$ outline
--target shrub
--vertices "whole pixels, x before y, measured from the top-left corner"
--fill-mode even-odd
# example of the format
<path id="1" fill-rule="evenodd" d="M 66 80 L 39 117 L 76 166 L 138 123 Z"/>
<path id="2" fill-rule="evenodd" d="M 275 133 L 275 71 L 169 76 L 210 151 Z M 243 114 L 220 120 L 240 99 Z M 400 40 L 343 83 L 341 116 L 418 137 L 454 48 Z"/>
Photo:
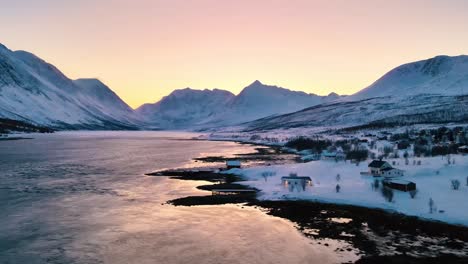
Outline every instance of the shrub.
<path id="1" fill-rule="evenodd" d="M 259 140 L 262 138 L 260 136 L 255 134 L 256 135 L 252 135 L 250 138 L 250 140 Z"/>
<path id="2" fill-rule="evenodd" d="M 323 151 L 323 150 L 332 145 L 332 142 L 328 140 L 319 140 L 302 137 L 298 137 L 289 141 L 285 144 L 285 146 L 290 148 L 294 148 L 300 151 L 303 150 L 310 149 L 319 152 Z"/>
<path id="3" fill-rule="evenodd" d="M 364 149 L 357 149 L 359 150 L 354 150 L 350 151 L 346 154 L 346 158 L 352 160 L 362 161 L 366 159 L 367 159 L 368 155 L 368 150 Z"/>
<path id="4" fill-rule="evenodd" d="M 393 190 L 394 189 L 389 188 L 384 186 L 381 190 L 382 190 L 382 194 L 384 197 L 388 202 L 392 202 L 393 200 L 394 195 Z"/>
<path id="5" fill-rule="evenodd" d="M 393 148 L 391 147 L 385 146 L 383 150 L 384 154 L 384 157 L 387 158 L 388 158 L 389 154 L 393 152 Z"/>
<path id="6" fill-rule="evenodd" d="M 397 148 L 401 150 L 406 149 L 409 147 L 410 147 L 410 143 L 406 140 L 401 140 L 403 141 L 399 141 L 397 144 Z"/>

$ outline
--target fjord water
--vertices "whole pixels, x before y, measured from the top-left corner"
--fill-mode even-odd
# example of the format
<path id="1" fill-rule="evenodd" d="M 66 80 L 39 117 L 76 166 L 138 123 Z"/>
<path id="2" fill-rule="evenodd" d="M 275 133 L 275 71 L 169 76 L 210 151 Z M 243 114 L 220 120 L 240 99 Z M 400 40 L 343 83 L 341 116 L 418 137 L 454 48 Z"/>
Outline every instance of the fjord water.
<path id="1" fill-rule="evenodd" d="M 191 158 L 209 155 L 223 155 L 252 152 L 254 147 L 230 142 L 216 142 L 187 140 L 195 134 L 185 133 L 151 132 L 69 132 L 44 135 L 34 135 L 34 140 L 0 141 L 0 263 L 222 263 L 330 263 L 338 261 L 338 256 L 330 249 L 314 244 L 299 233 L 289 221 L 269 216 L 257 209 L 236 205 L 181 207 L 164 204 L 167 200 L 190 195 L 203 195 L 208 193 L 195 189 L 201 182 L 172 180 L 164 177 L 145 176 L 144 173 L 162 169 L 194 165 Z"/>

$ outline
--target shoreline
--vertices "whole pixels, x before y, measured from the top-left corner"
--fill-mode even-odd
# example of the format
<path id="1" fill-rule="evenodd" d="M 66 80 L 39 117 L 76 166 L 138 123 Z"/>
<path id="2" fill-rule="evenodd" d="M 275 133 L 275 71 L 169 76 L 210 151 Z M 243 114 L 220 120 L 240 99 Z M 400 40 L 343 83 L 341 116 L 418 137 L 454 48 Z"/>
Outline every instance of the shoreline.
<path id="1" fill-rule="evenodd" d="M 361 206 L 330 203 L 318 201 L 298 200 L 260 200 L 255 197 L 232 195 L 212 195 L 208 194 L 203 196 L 187 196 L 166 202 L 176 206 L 218 205 L 227 204 L 241 204 L 261 209 L 267 214 L 289 220 L 295 224 L 297 229 L 307 237 L 318 240 L 331 239 L 347 241 L 361 253 L 361 259 L 355 263 L 374 263 L 380 260 L 392 263 L 432 263 L 436 262 L 464 263 L 468 262 L 468 227 L 406 215 L 378 208 L 372 208 Z M 199 180 L 212 182 L 214 184 L 197 186 L 198 189 L 209 191 L 214 188 L 231 188 L 234 181 L 236 188 L 251 188 L 242 184 L 243 178 L 237 175 L 219 172 L 214 173 L 198 172 L 197 176 L 189 175 L 177 175 L 178 171 L 172 171 L 173 175 L 167 175 L 151 173 L 146 175 L 161 176 L 168 176 L 173 179 L 184 180 Z M 279 150 L 280 146 L 269 146 L 243 142 L 240 144 L 247 144 Z M 243 154 L 247 160 L 254 157 L 258 159 L 258 153 Z M 205 162 L 213 161 L 213 157 L 196 158 Z M 233 177 L 227 185 L 221 186 L 226 182 L 226 177 Z M 271 156 L 282 155 L 275 152 L 266 154 Z M 340 251 L 351 250 L 343 247 Z M 274 158 L 270 157 L 266 161 Z"/>

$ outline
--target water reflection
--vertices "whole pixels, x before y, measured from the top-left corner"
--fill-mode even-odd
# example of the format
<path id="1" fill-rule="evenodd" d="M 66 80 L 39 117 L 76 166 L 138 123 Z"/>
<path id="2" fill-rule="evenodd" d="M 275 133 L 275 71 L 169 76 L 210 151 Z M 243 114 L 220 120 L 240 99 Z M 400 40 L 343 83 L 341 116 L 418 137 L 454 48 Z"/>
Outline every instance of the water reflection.
<path id="1" fill-rule="evenodd" d="M 0 193 L 2 214 L 0 218 L 0 262 L 23 263 L 273 263 L 334 263 L 343 261 L 343 256 L 338 255 L 330 248 L 318 246 L 298 232 L 290 222 L 282 219 L 268 216 L 260 210 L 239 205 L 184 207 L 175 207 L 164 203 L 168 200 L 191 195 L 202 195 L 208 193 L 195 189 L 201 182 L 171 180 L 163 177 L 143 176 L 147 172 L 191 164 L 191 158 L 206 154 L 221 155 L 252 152 L 253 147 L 227 142 L 207 142 L 173 139 L 179 137 L 189 138 L 193 134 L 181 134 L 153 132 L 92 132 L 88 133 L 60 133 L 52 135 L 40 135 L 30 141 L 6 141 L 0 143 Z"/>

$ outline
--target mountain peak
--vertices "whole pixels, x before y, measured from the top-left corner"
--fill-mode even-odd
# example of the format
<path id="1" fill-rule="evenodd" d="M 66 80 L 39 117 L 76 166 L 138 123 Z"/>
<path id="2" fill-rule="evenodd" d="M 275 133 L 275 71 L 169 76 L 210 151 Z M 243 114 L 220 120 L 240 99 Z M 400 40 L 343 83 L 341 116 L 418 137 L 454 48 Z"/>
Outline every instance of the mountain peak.
<path id="1" fill-rule="evenodd" d="M 255 80 L 255 81 L 248 86 L 248 87 L 253 86 L 263 85 L 259 80 Z"/>

